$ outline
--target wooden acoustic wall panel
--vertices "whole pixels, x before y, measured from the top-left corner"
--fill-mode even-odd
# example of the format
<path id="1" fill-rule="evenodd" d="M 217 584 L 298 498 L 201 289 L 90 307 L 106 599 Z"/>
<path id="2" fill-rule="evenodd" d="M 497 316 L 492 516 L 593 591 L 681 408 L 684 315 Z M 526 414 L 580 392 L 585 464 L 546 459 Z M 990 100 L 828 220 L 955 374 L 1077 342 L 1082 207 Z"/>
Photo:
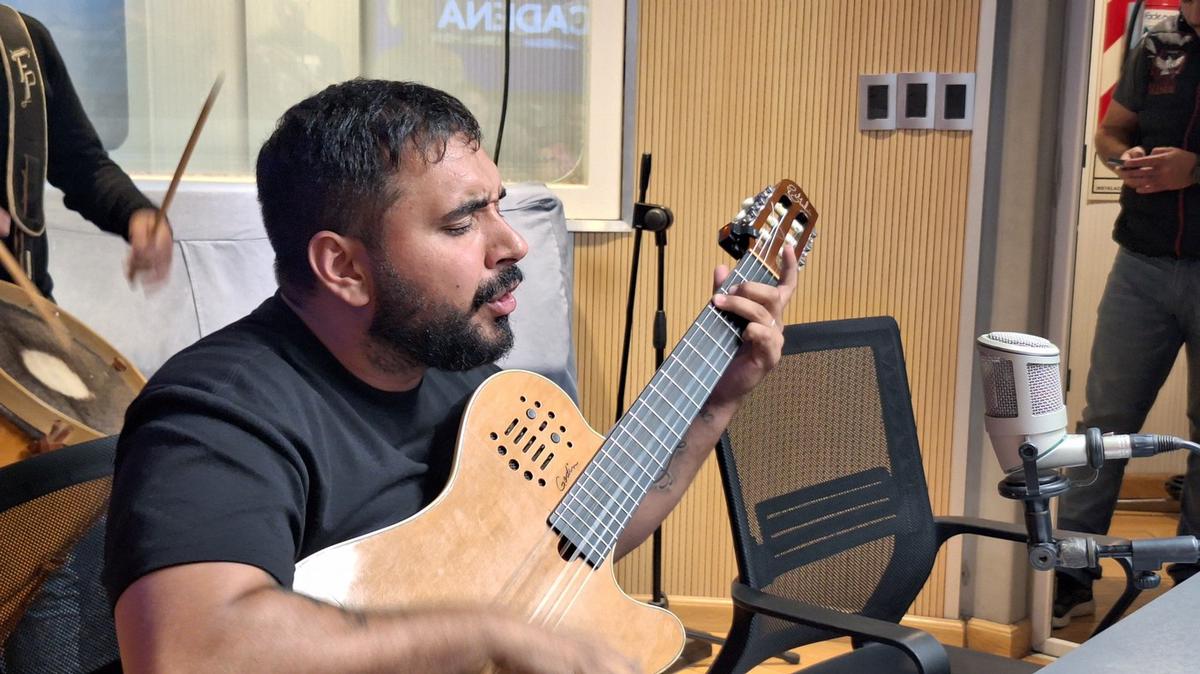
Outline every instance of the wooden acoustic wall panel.
<path id="1" fill-rule="evenodd" d="M 956 354 L 971 135 L 964 132 L 926 131 L 858 132 L 856 79 L 860 73 L 919 71 L 968 72 L 975 68 L 979 1 L 903 0 L 875 3 L 786 0 L 642 0 L 636 136 L 637 152 L 653 152 L 654 170 L 649 199 L 673 208 L 677 221 L 668 234 L 666 307 L 669 343 L 673 345 L 710 295 L 712 267 L 727 260 L 716 244 L 716 233 L 745 197 L 785 176 L 797 180 L 820 210 L 819 239 L 786 318 L 789 323 L 890 313 L 901 327 L 934 513 L 948 512 Z M 606 431 L 613 421 L 633 236 L 626 234 L 576 234 L 575 321 L 583 410 L 598 431 Z M 716 460 L 710 460 L 664 529 L 664 586 L 668 595 L 724 597 L 736 572 Z M 653 372 L 652 323 L 655 276 L 653 235 L 645 235 L 634 322 L 627 406 Z M 631 593 L 650 592 L 649 544 L 619 564 L 618 578 Z M 936 617 L 942 615 L 946 577 L 941 560 L 912 612 Z"/>

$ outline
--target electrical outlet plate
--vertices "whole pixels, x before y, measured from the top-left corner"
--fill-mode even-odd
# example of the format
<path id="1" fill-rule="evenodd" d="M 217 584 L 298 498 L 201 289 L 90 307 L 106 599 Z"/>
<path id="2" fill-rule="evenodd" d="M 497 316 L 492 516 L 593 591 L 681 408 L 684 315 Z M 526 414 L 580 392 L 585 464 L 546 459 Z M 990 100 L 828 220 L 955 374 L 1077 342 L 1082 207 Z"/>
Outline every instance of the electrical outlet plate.
<path id="1" fill-rule="evenodd" d="M 863 131 L 892 130 L 896 128 L 896 103 L 897 77 L 895 73 L 873 75 L 859 75 L 859 128 Z"/>

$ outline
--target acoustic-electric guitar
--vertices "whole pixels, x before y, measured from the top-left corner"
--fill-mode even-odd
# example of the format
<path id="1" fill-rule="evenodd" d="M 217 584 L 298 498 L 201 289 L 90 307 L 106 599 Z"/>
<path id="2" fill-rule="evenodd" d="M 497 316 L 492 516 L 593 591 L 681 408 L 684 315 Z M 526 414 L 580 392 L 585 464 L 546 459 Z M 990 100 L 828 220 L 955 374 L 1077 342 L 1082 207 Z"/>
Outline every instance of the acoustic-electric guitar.
<path id="1" fill-rule="evenodd" d="M 431 504 L 404 521 L 317 552 L 297 564 L 294 590 L 345 607 L 373 609 L 439 603 L 492 603 L 546 627 L 590 632 L 641 664 L 642 671 L 659 672 L 671 665 L 682 650 L 685 635 L 678 619 L 668 611 L 633 600 L 619 588 L 612 571 L 612 554 L 619 536 L 645 494 L 666 467 L 672 453 L 736 352 L 745 322 L 708 304 L 607 437 L 593 431 L 568 395 L 544 377 L 515 369 L 493 375 L 478 388 L 465 409 L 448 485 Z M 811 248 L 817 213 L 796 183 L 786 179 L 745 201 L 742 209 L 721 231 L 721 245 L 741 259 L 718 292 L 746 281 L 779 284 L 783 246 L 792 246 L 802 267 Z"/>

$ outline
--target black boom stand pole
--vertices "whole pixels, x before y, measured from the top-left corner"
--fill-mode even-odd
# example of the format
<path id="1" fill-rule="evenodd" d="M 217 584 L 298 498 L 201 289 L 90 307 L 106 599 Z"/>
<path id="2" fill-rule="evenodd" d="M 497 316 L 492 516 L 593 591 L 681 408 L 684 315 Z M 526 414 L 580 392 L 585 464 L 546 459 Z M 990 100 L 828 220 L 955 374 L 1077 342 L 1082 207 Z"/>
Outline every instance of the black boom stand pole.
<path id="1" fill-rule="evenodd" d="M 624 403 L 641 246 L 642 231 L 654 232 L 657 251 L 656 304 L 653 326 L 653 342 L 656 371 L 665 360 L 667 326 L 664 306 L 665 286 L 665 250 L 667 243 L 666 231 L 673 222 L 673 215 L 669 208 L 646 201 L 652 163 L 650 154 L 644 153 L 641 158 L 638 199 L 634 205 L 632 222 L 634 241 L 617 396 L 616 420 L 619 420 L 624 411 Z M 651 540 L 651 604 L 668 609 L 668 600 L 662 588 L 662 529 L 660 525 L 653 533 Z M 712 654 L 712 644 L 721 645 L 725 640 L 706 632 L 685 629 L 689 643 L 680 657 L 690 663 L 700 661 Z M 783 653 L 778 656 L 793 664 L 798 664 L 798 659 L 793 653 Z"/>
<path id="2" fill-rule="evenodd" d="M 651 155 L 645 152 L 641 158 L 639 196 L 634 205 L 632 224 L 635 234 L 621 365 L 617 398 L 617 420 L 624 413 L 624 399 L 640 253 L 642 231 L 654 231 L 657 250 L 657 272 L 656 309 L 653 326 L 653 345 L 655 352 L 655 370 L 663 364 L 666 344 L 666 322 L 664 306 L 665 280 L 664 264 L 666 241 L 666 229 L 673 223 L 673 215 L 668 208 L 646 202 L 651 166 Z M 652 535 L 652 604 L 667 608 L 667 601 L 661 586 L 662 574 L 662 533 L 660 525 Z"/>

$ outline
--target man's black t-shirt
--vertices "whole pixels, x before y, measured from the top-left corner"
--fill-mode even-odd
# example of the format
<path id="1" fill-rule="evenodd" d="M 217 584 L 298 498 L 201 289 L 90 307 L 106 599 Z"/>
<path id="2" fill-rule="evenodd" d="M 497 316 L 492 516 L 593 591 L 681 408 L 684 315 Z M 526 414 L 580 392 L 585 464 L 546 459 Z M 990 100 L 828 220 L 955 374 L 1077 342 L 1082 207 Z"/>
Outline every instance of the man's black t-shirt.
<path id="1" fill-rule="evenodd" d="M 467 397 L 498 367 L 488 366 L 460 374 L 428 370 L 418 388 L 394 394 L 374 389 L 346 371 L 277 295 L 239 321 L 207 337 L 169 360 L 130 407 L 118 447 L 108 530 L 105 582 L 114 602 L 131 583 L 149 572 L 179 564 L 210 561 L 238 562 L 263 568 L 284 586 L 291 586 L 295 562 L 321 549 L 407 518 L 432 500 L 444 488 L 451 466 L 455 436 Z"/>
<path id="2" fill-rule="evenodd" d="M 1159 147 L 1176 147 L 1193 153 L 1200 149 L 1200 98 L 1200 38 L 1181 16 L 1157 24 L 1133 49 L 1114 92 L 1114 100 L 1137 115 L 1137 127 L 1131 143 L 1142 146 L 1148 153 Z M 1182 189 L 1140 194 L 1128 186 L 1123 186 L 1120 198 L 1122 209 L 1115 222 L 1114 240 L 1125 248 L 1145 255 L 1184 258 L 1200 258 L 1200 187 L 1193 184 Z"/>

